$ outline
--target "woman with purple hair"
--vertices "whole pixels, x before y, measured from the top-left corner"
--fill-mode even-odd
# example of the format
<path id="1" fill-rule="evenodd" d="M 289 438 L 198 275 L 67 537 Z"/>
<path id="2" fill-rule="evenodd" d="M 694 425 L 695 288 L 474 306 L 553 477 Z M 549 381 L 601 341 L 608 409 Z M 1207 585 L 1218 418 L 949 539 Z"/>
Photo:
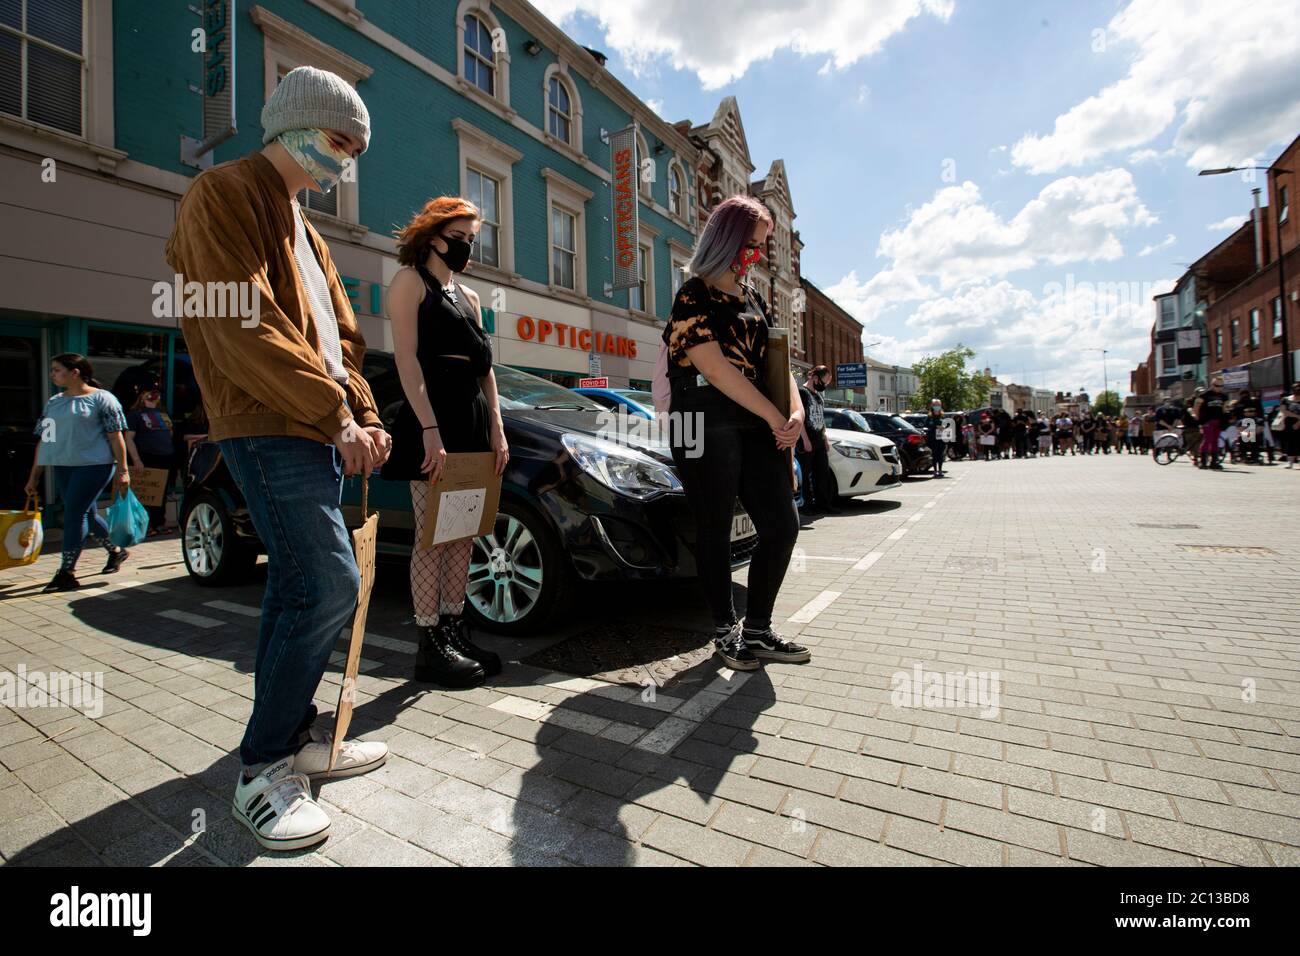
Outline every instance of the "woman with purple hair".
<path id="1" fill-rule="evenodd" d="M 801 437 L 804 415 L 796 384 L 791 376 L 789 408 L 777 408 L 766 393 L 764 375 L 770 318 L 765 301 L 745 281 L 746 272 L 759 258 L 772 227 L 771 215 L 761 202 L 735 195 L 715 207 L 699 239 L 689 269 L 691 276 L 677 292 L 664 334 L 672 392 L 670 423 L 680 423 L 685 416 L 696 416 L 693 433 L 703 439 L 689 448 L 682 442 L 683 428 L 670 426 L 673 456 L 697 525 L 697 571 L 714 619 L 714 652 L 733 670 L 755 670 L 762 659 L 790 662 L 808 662 L 810 650 L 781 638 L 771 627 L 772 609 L 791 557 L 799 526 L 785 454 Z M 752 520 L 759 539 L 749 565 L 747 606 L 743 629 L 737 618 L 732 599 L 730 538 L 734 505 L 737 497 Z"/>

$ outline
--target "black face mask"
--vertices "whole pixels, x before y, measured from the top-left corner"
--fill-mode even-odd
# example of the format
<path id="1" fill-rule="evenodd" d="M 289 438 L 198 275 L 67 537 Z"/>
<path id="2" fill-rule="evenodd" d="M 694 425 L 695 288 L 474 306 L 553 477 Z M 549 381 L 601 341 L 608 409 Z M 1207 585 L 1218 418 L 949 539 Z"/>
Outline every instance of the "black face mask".
<path id="1" fill-rule="evenodd" d="M 818 380 L 813 383 L 813 388 L 818 392 L 822 392 L 826 389 L 827 385 L 822 381 Z"/>
<path id="2" fill-rule="evenodd" d="M 467 265 L 471 255 L 472 247 L 471 243 L 454 236 L 440 236 L 447 245 L 447 252 L 441 252 L 434 248 L 435 254 L 455 273 L 463 272 Z"/>

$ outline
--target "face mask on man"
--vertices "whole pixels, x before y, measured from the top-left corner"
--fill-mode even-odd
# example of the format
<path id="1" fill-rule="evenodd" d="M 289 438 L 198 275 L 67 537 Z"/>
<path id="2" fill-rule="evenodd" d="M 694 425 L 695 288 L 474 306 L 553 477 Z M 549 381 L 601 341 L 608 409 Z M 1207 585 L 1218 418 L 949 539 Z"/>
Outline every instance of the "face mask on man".
<path id="1" fill-rule="evenodd" d="M 813 380 L 813 388 L 818 392 L 822 392 L 827 388 L 827 384 L 825 380 L 819 377 Z"/>
<path id="2" fill-rule="evenodd" d="M 284 132 L 276 140 L 304 170 L 322 193 L 328 193 L 340 180 L 351 156 L 347 151 L 334 145 L 327 133 L 318 129 L 298 129 Z"/>
<path id="3" fill-rule="evenodd" d="M 469 261 L 472 250 L 472 243 L 453 236 L 444 235 L 440 237 L 448 247 L 446 252 L 439 252 L 435 246 L 433 251 L 455 273 L 463 272 Z"/>

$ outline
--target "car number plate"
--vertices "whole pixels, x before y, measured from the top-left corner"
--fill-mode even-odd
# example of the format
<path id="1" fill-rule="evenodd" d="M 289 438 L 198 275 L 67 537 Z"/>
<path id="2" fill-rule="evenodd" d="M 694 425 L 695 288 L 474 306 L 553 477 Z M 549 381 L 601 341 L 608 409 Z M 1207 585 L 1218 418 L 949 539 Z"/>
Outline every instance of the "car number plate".
<path id="1" fill-rule="evenodd" d="M 736 541 L 750 536 L 755 533 L 754 525 L 750 516 L 743 512 L 734 516 L 731 531 L 731 541 Z"/>

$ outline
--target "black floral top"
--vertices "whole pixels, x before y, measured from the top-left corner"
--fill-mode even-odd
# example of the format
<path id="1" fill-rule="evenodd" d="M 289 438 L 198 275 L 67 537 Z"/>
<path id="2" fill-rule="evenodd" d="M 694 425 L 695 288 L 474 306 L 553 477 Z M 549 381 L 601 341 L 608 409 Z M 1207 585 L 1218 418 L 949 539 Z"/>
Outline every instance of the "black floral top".
<path id="1" fill-rule="evenodd" d="M 717 342 L 725 358 L 755 384 L 760 382 L 766 356 L 768 323 L 765 303 L 754 293 L 748 306 L 744 298 L 724 292 L 711 286 L 699 277 L 692 277 L 683 283 L 676 295 L 663 337 L 668 346 L 669 366 L 688 367 L 691 363 L 685 352 L 690 348 L 708 342 Z"/>

